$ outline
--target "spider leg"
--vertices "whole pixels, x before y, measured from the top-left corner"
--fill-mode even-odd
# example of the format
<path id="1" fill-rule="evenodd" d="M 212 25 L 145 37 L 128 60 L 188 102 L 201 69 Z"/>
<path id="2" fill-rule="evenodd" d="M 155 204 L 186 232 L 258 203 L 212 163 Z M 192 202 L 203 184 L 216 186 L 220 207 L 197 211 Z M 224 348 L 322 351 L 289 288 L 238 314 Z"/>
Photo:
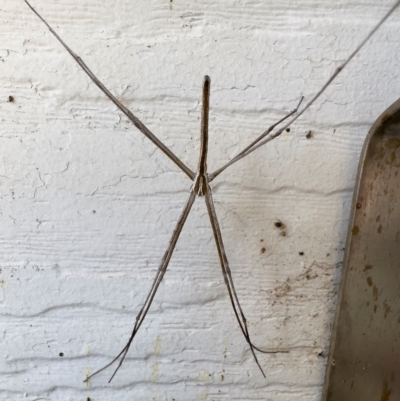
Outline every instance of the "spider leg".
<path id="1" fill-rule="evenodd" d="M 79 56 L 74 53 L 59 36 L 45 20 L 30 4 L 27 0 L 25 0 L 26 3 L 30 8 L 47 27 L 61 44 L 70 54 L 83 70 L 99 88 L 118 108 L 121 112 L 125 114 L 134 125 L 140 131 L 149 139 L 168 157 L 192 180 L 193 180 L 195 176 L 194 172 L 185 165 L 174 153 L 151 132 L 137 117 L 116 98 L 103 84 L 94 74 Z"/>
<path id="2" fill-rule="evenodd" d="M 135 324 L 130 337 L 124 348 L 121 351 L 112 361 L 86 378 L 85 382 L 113 364 L 120 358 L 119 363 L 109 381 L 111 381 L 121 366 L 126 356 L 132 342 L 144 320 L 152 303 L 156 293 L 166 271 L 182 229 L 185 223 L 197 195 L 191 190 L 189 197 L 177 223 L 167 249 L 165 252 L 150 290 L 141 309 L 137 315 Z"/>
<path id="3" fill-rule="evenodd" d="M 261 351 L 256 347 L 255 347 L 251 341 L 246 318 L 241 307 L 233 281 L 231 272 L 224 247 L 221 233 L 217 217 L 210 187 L 208 186 L 206 195 L 204 195 L 207 209 L 209 216 L 217 248 L 224 280 L 226 285 L 232 306 L 232 307 L 241 330 L 249 346 L 256 363 L 264 377 L 266 377 L 255 353 L 255 350 Z"/>
<path id="4" fill-rule="evenodd" d="M 398 0 L 368 34 L 364 39 L 347 58 L 333 73 L 324 85 L 300 111 L 281 128 L 276 132 L 260 142 L 261 136 L 255 141 L 256 143 L 252 144 L 239 153 L 236 157 L 219 169 L 209 175 L 209 183 L 218 175 L 229 166 L 246 156 L 265 144 L 279 136 L 309 108 L 331 84 L 336 77 L 347 65 L 365 45 L 383 24 L 400 5 L 400 0 Z M 267 130 L 262 136 L 267 135 Z"/>
<path id="5" fill-rule="evenodd" d="M 249 145 L 227 163 L 223 166 L 209 175 L 209 183 L 215 178 L 223 171 L 228 167 L 236 162 L 246 155 L 248 151 L 264 138 L 280 124 L 297 112 L 305 96 L 302 96 L 296 108 L 290 112 L 281 119 L 272 125 L 262 134 L 257 138 Z"/>

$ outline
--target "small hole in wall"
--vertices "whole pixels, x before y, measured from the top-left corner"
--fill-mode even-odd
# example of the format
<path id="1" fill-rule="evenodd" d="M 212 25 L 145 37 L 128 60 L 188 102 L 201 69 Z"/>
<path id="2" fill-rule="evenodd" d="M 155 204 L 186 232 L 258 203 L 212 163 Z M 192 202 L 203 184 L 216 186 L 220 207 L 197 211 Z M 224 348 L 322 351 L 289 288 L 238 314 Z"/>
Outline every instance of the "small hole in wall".
<path id="1" fill-rule="evenodd" d="M 9 96 L 8 99 L 9 102 L 13 102 L 14 100 L 13 96 Z"/>
<path id="2" fill-rule="evenodd" d="M 287 127 L 286 132 L 290 132 L 290 128 L 288 128 Z"/>
<path id="3" fill-rule="evenodd" d="M 60 357 L 63 357 L 64 355 L 63 351 L 62 353 L 61 351 L 59 354 Z"/>

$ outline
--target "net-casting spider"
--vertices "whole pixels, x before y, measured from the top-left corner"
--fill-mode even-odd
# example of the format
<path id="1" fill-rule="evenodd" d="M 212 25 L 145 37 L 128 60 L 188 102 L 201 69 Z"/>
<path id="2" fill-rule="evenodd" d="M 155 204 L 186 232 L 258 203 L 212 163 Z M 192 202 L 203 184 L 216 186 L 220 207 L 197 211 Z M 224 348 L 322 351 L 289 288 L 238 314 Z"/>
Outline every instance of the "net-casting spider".
<path id="1" fill-rule="evenodd" d="M 340 67 L 339 66 L 318 93 L 298 112 L 303 96 L 295 109 L 270 127 L 261 135 L 221 168 L 209 174 L 207 168 L 209 108 L 210 86 L 210 78 L 205 76 L 203 86 L 200 155 L 196 173 L 188 167 L 141 122 L 135 115 L 122 104 L 117 99 L 98 79 L 80 57 L 75 54 L 32 6 L 25 0 L 27 4 L 31 9 L 42 21 L 91 79 L 100 89 L 128 118 L 143 134 L 147 137 L 193 181 L 186 203 L 177 223 L 171 239 L 162 259 L 150 290 L 141 309 L 136 317 L 136 321 L 129 339 L 125 346 L 121 351 L 111 362 L 88 377 L 85 381 L 107 368 L 119 360 L 118 364 L 109 381 L 111 381 L 123 363 L 131 344 L 142 324 L 148 312 L 157 291 L 166 271 L 179 237 L 196 197 L 204 198 L 219 256 L 222 272 L 234 313 L 243 334 L 249 346 L 255 361 L 265 378 L 265 374 L 257 358 L 255 350 L 266 354 L 270 352 L 261 350 L 252 343 L 249 332 L 246 319 L 242 309 L 236 292 L 223 241 L 210 186 L 211 182 L 228 167 L 240 160 L 268 142 L 278 137 L 313 104 L 343 69 L 353 58 L 400 4 L 400 0 L 394 5 Z M 276 127 L 288 119 L 290 120 L 275 132 L 271 133 Z"/>

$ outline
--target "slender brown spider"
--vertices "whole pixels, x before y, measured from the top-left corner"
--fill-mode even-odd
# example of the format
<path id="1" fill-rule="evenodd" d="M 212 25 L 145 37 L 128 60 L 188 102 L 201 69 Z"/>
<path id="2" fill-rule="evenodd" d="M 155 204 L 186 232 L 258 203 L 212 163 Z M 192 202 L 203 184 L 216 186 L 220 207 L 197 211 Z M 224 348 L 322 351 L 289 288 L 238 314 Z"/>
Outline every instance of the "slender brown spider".
<path id="1" fill-rule="evenodd" d="M 208 134 L 210 85 L 210 78 L 205 75 L 203 87 L 200 154 L 197 171 L 193 171 L 189 168 L 165 145 L 129 110 L 117 100 L 115 96 L 101 83 L 80 57 L 75 54 L 32 6 L 25 0 L 27 4 L 31 9 L 42 21 L 91 79 L 112 102 L 127 116 L 129 120 L 167 156 L 193 181 L 187 201 L 177 223 L 167 248 L 162 259 L 150 290 L 141 309 L 136 317 L 136 321 L 129 339 L 119 354 L 109 363 L 89 376 L 85 381 L 119 361 L 117 366 L 109 381 L 111 381 L 121 366 L 129 350 L 131 344 L 142 324 L 149 310 L 153 300 L 166 271 L 179 237 L 196 197 L 204 197 L 219 256 L 222 272 L 233 310 L 241 330 L 249 346 L 255 361 L 265 378 L 265 374 L 257 358 L 255 351 L 266 353 L 286 351 L 264 351 L 255 346 L 251 340 L 246 319 L 240 304 L 235 288 L 224 245 L 212 195 L 210 183 L 227 168 L 265 144 L 281 135 L 285 131 L 290 132 L 289 126 L 296 120 L 309 108 L 353 58 L 400 4 L 400 0 L 394 5 L 340 67 L 339 66 L 325 84 L 299 112 L 298 110 L 303 100 L 303 96 L 295 109 L 270 127 L 226 164 L 210 174 L 207 171 Z M 279 125 L 289 119 L 286 123 L 274 133 L 271 132 Z M 284 224 L 277 221 L 276 226 L 280 227 Z"/>

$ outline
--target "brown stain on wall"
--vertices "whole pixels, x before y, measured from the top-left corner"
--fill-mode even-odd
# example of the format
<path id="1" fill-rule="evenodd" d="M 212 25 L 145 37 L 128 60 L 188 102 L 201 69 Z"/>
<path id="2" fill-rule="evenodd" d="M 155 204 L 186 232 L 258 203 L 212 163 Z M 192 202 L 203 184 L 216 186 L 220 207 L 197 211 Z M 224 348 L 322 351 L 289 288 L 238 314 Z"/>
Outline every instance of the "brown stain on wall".
<path id="1" fill-rule="evenodd" d="M 383 386 L 380 401 L 389 401 L 391 394 L 392 390 L 389 387 L 387 380 L 385 380 L 383 384 Z"/>
<path id="2" fill-rule="evenodd" d="M 381 157 L 387 165 L 398 167 L 400 167 L 400 140 L 397 138 L 392 138 L 385 142 L 385 147 L 394 150 L 390 153 L 386 151 L 382 148 L 381 151 Z"/>
<path id="3" fill-rule="evenodd" d="M 391 138 L 385 143 L 386 147 L 393 149 L 396 149 L 400 147 L 400 139 L 396 138 Z"/>
<path id="4" fill-rule="evenodd" d="M 373 290 L 373 295 L 374 301 L 377 301 L 378 299 L 378 294 L 379 296 L 378 291 L 378 290 L 376 286 L 377 285 L 374 285 Z"/>
<path id="5" fill-rule="evenodd" d="M 384 317 L 385 319 L 390 312 L 391 312 L 391 308 L 389 304 L 388 304 L 386 300 L 384 302 Z"/>

